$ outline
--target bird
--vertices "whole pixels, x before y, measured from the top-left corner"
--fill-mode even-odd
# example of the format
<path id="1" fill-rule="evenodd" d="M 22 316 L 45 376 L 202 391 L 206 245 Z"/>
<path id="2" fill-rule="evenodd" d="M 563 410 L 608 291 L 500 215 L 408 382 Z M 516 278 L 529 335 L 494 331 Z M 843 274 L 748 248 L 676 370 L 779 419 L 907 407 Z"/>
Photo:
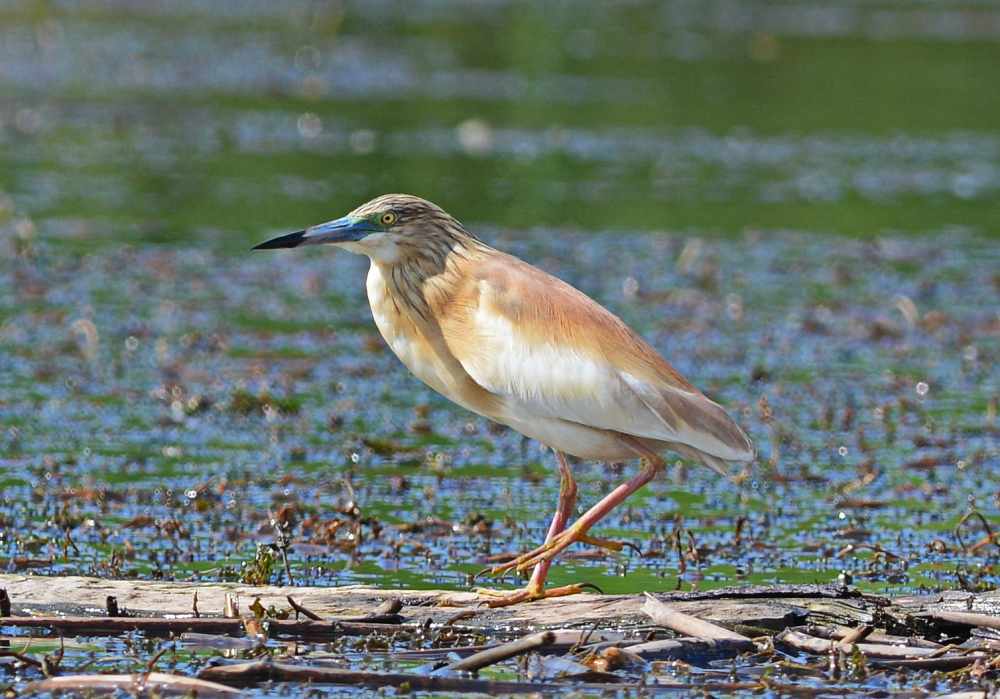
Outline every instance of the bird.
<path id="1" fill-rule="evenodd" d="M 664 470 L 667 450 L 699 462 L 726 476 L 728 464 L 753 461 L 756 453 L 752 441 L 721 406 L 700 392 L 636 332 L 614 314 L 570 284 L 484 242 L 439 206 L 411 194 L 384 194 L 364 203 L 343 217 L 274 238 L 255 246 L 254 250 L 330 245 L 371 259 L 365 285 L 373 319 L 384 340 L 406 368 L 429 387 L 465 409 L 502 424 L 552 449 L 561 475 L 558 503 L 542 545 L 488 570 L 492 574 L 532 571 L 526 587 L 512 591 L 478 589 L 485 604 L 495 607 L 575 594 L 589 587 L 584 583 L 545 588 L 551 562 L 572 543 L 581 542 L 621 551 L 622 543 L 591 536 L 590 530 L 611 511 Z M 570 524 L 576 510 L 577 486 L 567 454 L 585 460 L 616 462 L 639 459 L 643 465 L 637 475 L 619 485 Z"/>

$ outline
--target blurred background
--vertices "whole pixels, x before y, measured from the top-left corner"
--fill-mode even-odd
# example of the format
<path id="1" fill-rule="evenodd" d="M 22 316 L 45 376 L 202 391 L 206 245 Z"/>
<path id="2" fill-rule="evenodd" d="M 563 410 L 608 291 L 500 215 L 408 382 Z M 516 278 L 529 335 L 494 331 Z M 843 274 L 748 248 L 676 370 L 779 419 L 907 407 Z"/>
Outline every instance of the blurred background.
<path id="1" fill-rule="evenodd" d="M 324 221 L 381 192 L 402 191 L 424 195 L 470 223 L 733 234 L 750 228 L 788 228 L 869 236 L 888 231 L 936 233 L 955 225 L 995 234 L 1000 217 L 1000 46 L 1000 6 L 980 0 L 940 3 L 919 0 L 582 2 L 431 1 L 399 2 L 147 2 L 116 0 L 108 2 L 5 2 L 0 5 L 0 183 L 4 215 L 30 220 L 47 240 L 189 242 L 241 249 L 267 232 Z"/>
<path id="2" fill-rule="evenodd" d="M 551 453 L 448 403 L 410 377 L 378 337 L 363 295 L 366 260 L 324 249 L 250 254 L 253 243 L 342 215 L 378 193 L 407 191 L 436 201 L 486 240 L 567 279 L 622 316 L 749 430 L 761 457 L 738 489 L 680 461 L 610 518 L 600 534 L 639 542 L 644 558 L 575 550 L 552 570 L 554 585 L 588 579 L 610 592 L 850 579 L 869 590 L 988 589 L 1000 581 L 992 530 L 1000 518 L 997 362 L 1000 349 L 1000 5 L 982 0 L 559 2 L 110 0 L 106 2 L 0 0 L 0 570 L 260 581 L 283 579 L 272 543 L 284 540 L 298 581 L 463 588 L 491 557 L 536 545 L 558 493 Z M 633 471 L 603 464 L 579 464 L 582 504 L 591 503 Z"/>

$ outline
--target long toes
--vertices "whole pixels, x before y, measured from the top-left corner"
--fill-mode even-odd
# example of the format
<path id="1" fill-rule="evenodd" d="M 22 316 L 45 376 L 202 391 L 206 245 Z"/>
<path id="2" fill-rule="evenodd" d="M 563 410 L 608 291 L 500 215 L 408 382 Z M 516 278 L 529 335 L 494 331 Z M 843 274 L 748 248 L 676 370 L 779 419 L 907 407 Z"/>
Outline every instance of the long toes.
<path id="1" fill-rule="evenodd" d="M 580 593 L 589 587 L 594 587 L 587 583 L 576 583 L 560 587 L 538 590 L 527 588 L 507 593 L 490 590 L 483 595 L 490 598 L 484 602 L 489 608 L 499 608 L 521 603 L 551 598 L 561 597 Z"/>
<path id="2" fill-rule="evenodd" d="M 534 599 L 525 589 L 516 593 L 510 594 L 495 598 L 492 598 L 486 601 L 486 606 L 490 608 L 499 608 L 509 606 Z"/>
<path id="3" fill-rule="evenodd" d="M 522 572 L 532 568 L 537 564 L 546 561 L 550 561 L 554 558 L 563 550 L 576 540 L 574 537 L 564 537 L 560 535 L 535 551 L 525 555 L 516 565 L 516 571 Z"/>
<path id="4" fill-rule="evenodd" d="M 495 590 L 488 588 L 474 588 L 473 592 L 478 595 L 486 597 L 499 598 L 506 597 L 508 593 L 499 590 Z"/>
<path id="5" fill-rule="evenodd" d="M 488 571 L 492 575 L 497 575 L 514 569 L 523 570 L 523 565 L 524 561 L 531 559 L 544 552 L 550 544 L 544 544 L 511 560 L 493 567 Z"/>

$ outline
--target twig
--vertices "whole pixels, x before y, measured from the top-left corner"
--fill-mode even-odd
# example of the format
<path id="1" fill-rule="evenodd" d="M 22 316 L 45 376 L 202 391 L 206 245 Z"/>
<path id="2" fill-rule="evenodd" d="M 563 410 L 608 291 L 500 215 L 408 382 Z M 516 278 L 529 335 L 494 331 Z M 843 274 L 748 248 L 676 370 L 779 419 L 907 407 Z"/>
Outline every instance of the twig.
<path id="1" fill-rule="evenodd" d="M 323 618 L 296 602 L 289 594 L 286 598 L 289 604 L 296 613 L 297 615 L 300 614 L 308 619 L 319 621 Z"/>
<path id="2" fill-rule="evenodd" d="M 41 669 L 46 677 L 51 677 L 57 674 L 65 653 L 64 639 L 61 632 L 59 637 L 60 643 L 60 647 L 56 652 L 50 655 L 44 655 L 41 664 Z"/>
<path id="3" fill-rule="evenodd" d="M 270 520 L 275 534 L 273 548 L 278 549 L 282 560 L 285 574 L 287 577 L 289 585 L 294 586 L 295 584 L 290 568 L 287 552 L 292 542 L 290 534 L 286 529 L 290 526 L 287 522 L 283 523 L 274 515 L 270 513 Z"/>
<path id="4" fill-rule="evenodd" d="M 149 617 L 73 617 L 45 616 L 41 617 L 11 617 L 4 619 L 3 626 L 55 629 L 75 635 L 113 635 L 136 630 L 152 635 L 168 635 L 186 632 L 217 633 L 240 636 L 244 633 L 243 619 L 239 618 L 171 618 Z M 400 625 L 316 620 L 300 621 L 272 619 L 268 621 L 271 637 L 327 639 L 340 635 L 362 636 L 377 633 L 390 634 L 413 627 Z"/>
<path id="5" fill-rule="evenodd" d="M 170 648 L 169 646 L 165 646 L 152 657 L 148 662 L 146 666 L 146 672 L 152 673 L 156 665 L 159 660 Z"/>
<path id="6" fill-rule="evenodd" d="M 983 515 L 977 510 L 971 510 L 963 515 L 954 528 L 954 535 L 960 547 L 965 551 L 969 551 L 980 548 L 984 545 L 990 543 L 995 543 L 1000 546 L 1000 541 L 995 536 L 989 523 Z M 967 546 L 963 540 L 960 532 L 963 525 L 971 518 L 975 518 L 979 520 L 986 532 L 986 537 L 972 547 Z"/>
<path id="7" fill-rule="evenodd" d="M 340 620 L 346 622 L 372 623 L 399 624 L 404 621 L 403 617 L 398 613 L 402 608 L 403 604 L 401 600 L 397 598 L 388 598 L 375 608 L 370 614 L 360 617 L 349 617 Z"/>
<path id="8" fill-rule="evenodd" d="M 640 656 L 644 661 L 659 660 L 680 660 L 690 663 L 733 657 L 748 650 L 745 642 L 725 639 L 715 640 L 706 640 L 683 637 L 683 638 L 654 640 L 627 646 L 628 652 Z"/>
<path id="9" fill-rule="evenodd" d="M 961 656 L 949 656 L 933 658 L 897 659 L 884 658 L 880 659 L 873 659 L 871 664 L 876 667 L 886 667 L 900 669 L 939 671 L 946 671 L 960 669 L 973 664 L 977 661 L 989 657 L 980 653 Z"/>
<path id="10" fill-rule="evenodd" d="M 874 630 L 874 627 L 870 625 L 861 625 L 846 634 L 841 640 L 841 644 L 845 645 L 851 645 L 862 641 L 868 637 Z"/>
<path id="11" fill-rule="evenodd" d="M 833 649 L 838 649 L 848 653 L 855 647 L 866 656 L 873 659 L 907 659 L 924 658 L 936 653 L 938 649 L 884 644 L 864 643 L 846 644 L 841 641 L 837 641 L 819 638 L 791 629 L 786 629 L 775 637 L 775 643 L 783 643 L 796 649 L 817 655 L 826 655 Z"/>
<path id="12" fill-rule="evenodd" d="M 652 619 L 655 623 L 675 631 L 683 635 L 710 640 L 724 640 L 745 643 L 748 650 L 755 649 L 753 642 L 747 637 L 706 621 L 678 611 L 663 603 L 647 592 L 646 601 L 641 611 Z"/>
<path id="13" fill-rule="evenodd" d="M 442 626 L 450 626 L 460 621 L 473 618 L 479 614 L 479 610 L 463 610 L 453 615 L 443 622 Z"/>
<path id="14" fill-rule="evenodd" d="M 569 688 L 585 694 L 589 692 L 603 692 L 612 686 L 616 691 L 627 692 L 631 688 L 644 691 L 669 691 L 686 690 L 690 692 L 725 694 L 765 689 L 759 682 L 660 683 L 653 685 L 580 683 L 569 685 L 565 683 L 548 682 L 542 683 L 484 680 L 469 678 L 407 673 L 391 673 L 356 671 L 346 669 L 272 662 L 265 660 L 253 662 L 204 668 L 199 673 L 199 678 L 225 683 L 234 686 L 249 686 L 273 681 L 286 682 L 307 682 L 357 686 L 369 688 L 406 686 L 410 691 L 473 692 L 485 695 L 543 692 L 564 692 Z"/>
<path id="15" fill-rule="evenodd" d="M 892 635 L 877 631 L 873 631 L 863 639 L 873 643 L 880 643 L 912 647 L 921 647 L 933 649 L 942 648 L 941 644 L 918 637 Z M 843 642 L 855 629 L 840 625 L 827 626 L 809 625 L 799 629 L 808 635 L 825 639 Z"/>
<path id="16" fill-rule="evenodd" d="M 4 588 L 0 588 L 0 617 L 6 617 L 10 616 L 12 612 L 11 607 L 11 601 L 6 589 Z"/>
<path id="17" fill-rule="evenodd" d="M 489 648 L 457 661 L 447 666 L 448 670 L 474 672 L 480 669 L 552 644 L 555 640 L 555 633 L 547 631 L 526 636 L 511 642 Z"/>
<path id="18" fill-rule="evenodd" d="M 39 668 L 43 667 L 41 662 L 21 652 L 16 651 L 0 650 L 0 657 L 12 657 L 24 663 Z M 25 648 L 30 647 L 30 639 L 25 646 Z"/>
<path id="19" fill-rule="evenodd" d="M 960 612 L 931 610 L 917 616 L 928 617 L 937 620 L 962 625 L 1000 630 L 1000 616 L 996 616 L 978 613 L 968 612 Z"/>
<path id="20" fill-rule="evenodd" d="M 242 693 L 237 689 L 209 681 L 170 674 L 154 672 L 148 673 L 109 675 L 69 675 L 49 678 L 28 684 L 23 690 L 23 695 L 45 694 L 66 692 L 74 695 L 98 692 L 120 691 L 130 695 L 159 695 L 167 693 L 203 697 L 235 696 Z"/>
<path id="21" fill-rule="evenodd" d="M 198 595 L 197 590 L 193 590 L 192 608 L 193 614 L 195 618 L 200 618 L 200 613 L 198 609 Z"/>
<path id="22" fill-rule="evenodd" d="M 399 613 L 403 606 L 402 600 L 396 597 L 392 597 L 385 600 L 377 607 L 372 612 L 371 616 L 390 615 Z"/>

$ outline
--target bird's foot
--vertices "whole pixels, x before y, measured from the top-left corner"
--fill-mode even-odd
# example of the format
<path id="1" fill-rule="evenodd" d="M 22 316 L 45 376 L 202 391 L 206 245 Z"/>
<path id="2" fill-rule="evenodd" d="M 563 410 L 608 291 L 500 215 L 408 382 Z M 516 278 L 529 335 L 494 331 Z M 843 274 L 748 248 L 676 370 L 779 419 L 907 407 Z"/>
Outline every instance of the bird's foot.
<path id="1" fill-rule="evenodd" d="M 519 603 L 566 596 L 581 593 L 590 586 L 586 584 L 579 583 L 559 587 L 551 588 L 536 587 L 530 584 L 522 589 L 513 591 L 504 591 L 485 588 L 476 588 L 475 592 L 482 598 L 482 603 L 491 608 L 496 608 L 510 606 Z"/>
<path id="2" fill-rule="evenodd" d="M 540 546 L 505 563 L 495 566 L 487 571 L 492 575 L 500 574 L 513 570 L 520 572 L 526 571 L 539 563 L 551 561 L 562 551 L 573 543 L 578 542 L 589 543 L 616 551 L 620 551 L 624 544 L 588 536 L 585 529 L 577 523 L 558 534 Z"/>

